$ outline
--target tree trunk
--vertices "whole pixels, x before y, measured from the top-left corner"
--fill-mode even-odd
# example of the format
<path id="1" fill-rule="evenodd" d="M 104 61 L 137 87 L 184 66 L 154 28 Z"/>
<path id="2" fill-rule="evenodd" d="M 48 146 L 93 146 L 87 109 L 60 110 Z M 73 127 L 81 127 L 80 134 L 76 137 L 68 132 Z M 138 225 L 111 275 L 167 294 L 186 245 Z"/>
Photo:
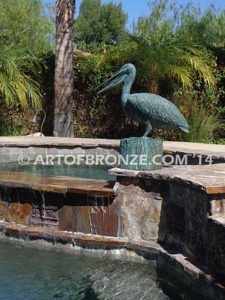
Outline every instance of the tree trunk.
<path id="1" fill-rule="evenodd" d="M 75 4 L 75 0 L 56 0 L 56 42 L 55 65 L 55 74 L 54 85 L 55 95 L 54 118 L 54 136 L 67 137 L 74 137 L 73 126 L 73 57 L 73 38 L 72 31 L 74 16 Z"/>

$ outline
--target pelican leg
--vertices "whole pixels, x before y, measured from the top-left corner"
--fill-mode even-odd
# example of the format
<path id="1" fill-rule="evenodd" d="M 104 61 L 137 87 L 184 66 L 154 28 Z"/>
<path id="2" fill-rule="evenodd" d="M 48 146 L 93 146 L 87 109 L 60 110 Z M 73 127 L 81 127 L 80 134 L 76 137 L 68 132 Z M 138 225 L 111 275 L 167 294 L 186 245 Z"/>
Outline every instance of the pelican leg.
<path id="1" fill-rule="evenodd" d="M 151 133 L 153 128 L 152 127 L 151 123 L 150 122 L 146 122 L 146 129 L 143 136 L 141 137 L 147 137 L 149 133 Z"/>

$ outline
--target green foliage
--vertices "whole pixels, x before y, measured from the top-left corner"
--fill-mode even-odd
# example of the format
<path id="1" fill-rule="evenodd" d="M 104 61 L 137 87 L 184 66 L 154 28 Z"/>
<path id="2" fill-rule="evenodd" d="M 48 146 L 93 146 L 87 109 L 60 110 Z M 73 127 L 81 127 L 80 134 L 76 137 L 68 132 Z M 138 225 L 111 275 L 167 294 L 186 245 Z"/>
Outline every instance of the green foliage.
<path id="1" fill-rule="evenodd" d="M 87 58 L 87 57 L 80 55 L 79 55 L 75 58 L 78 62 L 78 63 L 75 69 L 75 77 L 80 80 L 81 80 L 81 84 L 83 84 L 87 90 L 87 91 L 92 92 L 93 92 L 98 85 L 107 77 L 111 75 L 115 69 L 113 67 L 110 63 L 104 63 L 101 61 L 105 58 L 102 55 L 98 54 L 93 54 Z"/>
<path id="2" fill-rule="evenodd" d="M 202 77 L 207 84 L 215 84 L 215 79 L 213 75 L 213 58 L 207 51 L 189 38 L 182 34 L 178 26 L 179 22 L 179 7 L 174 3 L 164 0 L 160 0 L 152 3 L 148 17 L 140 17 L 134 27 L 134 34 L 130 37 L 137 44 L 136 54 L 139 61 L 142 62 L 142 67 L 146 69 L 146 73 L 149 74 L 147 78 L 149 81 L 153 80 L 167 79 L 169 78 L 180 83 L 184 86 L 191 86 L 196 75 Z"/>
<path id="3" fill-rule="evenodd" d="M 20 68 L 20 60 L 12 54 L 6 49 L 3 53 L 0 48 L 0 96 L 4 99 L 5 103 L 9 105 L 18 102 L 20 103 L 22 107 L 27 107 L 28 103 L 35 108 L 40 108 L 41 104 L 41 95 L 39 89 L 39 85 Z"/>
<path id="4" fill-rule="evenodd" d="M 185 115 L 187 119 L 190 126 L 190 133 L 186 134 L 184 133 L 180 134 L 180 140 L 184 141 L 195 142 L 212 142 L 213 138 L 214 138 L 216 133 L 221 129 L 223 125 L 219 117 L 220 109 L 219 103 L 221 95 L 225 94 L 222 89 L 218 89 L 216 86 L 212 87 L 205 85 L 200 81 L 197 81 L 195 85 L 195 89 L 189 90 L 181 90 L 175 93 L 174 97 L 176 100 L 176 102 L 181 109 Z"/>
<path id="5" fill-rule="evenodd" d="M 115 65 L 108 63 L 101 63 L 102 56 L 98 54 L 86 57 L 85 55 L 80 55 L 75 57 L 77 64 L 75 64 L 75 99 L 79 99 L 79 101 L 75 101 L 74 106 L 75 123 L 74 125 L 76 136 L 84 137 L 113 138 L 119 138 L 129 136 L 128 132 L 131 128 L 129 119 L 124 121 L 124 117 L 125 117 L 120 105 L 119 96 L 120 90 L 112 91 L 112 93 L 107 95 L 98 95 L 95 91 L 96 87 L 106 78 L 112 75 L 116 69 Z M 139 132 L 133 130 L 133 134 L 134 134 Z"/>
<path id="6" fill-rule="evenodd" d="M 192 45 L 182 38 L 176 35 L 165 36 L 167 37 L 152 35 L 146 36 L 138 35 L 134 35 L 131 37 L 137 45 L 136 52 L 136 58 L 143 69 L 145 69 L 146 78 L 149 82 L 162 80 L 169 79 L 179 83 L 184 86 L 189 87 L 193 84 L 193 80 L 197 75 L 201 77 L 209 84 L 214 84 L 215 80 L 213 75 L 212 62 L 212 57 L 205 51 L 194 45 Z"/>
<path id="7" fill-rule="evenodd" d="M 197 77 L 201 77 L 208 85 L 215 84 L 215 77 L 213 73 L 215 62 L 211 54 L 201 47 L 185 37 L 181 35 L 180 31 L 176 27 L 177 18 L 176 13 L 176 7 L 169 5 L 167 1 L 161 0 L 153 3 L 148 17 L 140 17 L 134 27 L 134 33 L 129 35 L 129 39 L 126 39 L 116 47 L 108 46 L 105 50 L 103 54 L 98 52 L 94 54 L 94 58 L 86 58 L 87 62 L 83 61 L 84 67 L 89 64 L 89 60 L 95 61 L 94 69 L 98 74 L 98 69 L 105 69 L 105 65 L 115 69 L 127 62 L 131 62 L 135 64 L 138 70 L 137 77 L 138 84 L 140 87 L 156 93 L 161 92 L 160 87 L 163 81 L 166 82 L 170 81 L 171 88 L 175 85 L 182 86 L 191 87 Z M 164 88 L 164 94 L 168 94 Z"/>
<path id="8" fill-rule="evenodd" d="M 198 9 L 192 5 L 189 4 L 188 8 L 181 12 L 181 16 L 182 22 L 180 28 L 181 34 L 185 35 L 189 39 L 191 38 L 193 41 L 208 48 L 212 48 L 214 47 L 221 48 L 225 48 L 225 10 L 216 10 L 214 6 L 212 5 L 203 13 Z"/>
<path id="9" fill-rule="evenodd" d="M 41 0 L 22 0 L 18 1 L 12 0 L 0 0 L 0 42 L 6 47 L 11 49 L 16 57 L 20 57 L 24 59 L 24 64 L 29 66 L 31 61 L 34 62 L 35 57 L 38 61 L 39 55 L 40 55 L 49 51 L 52 47 L 50 42 L 52 34 L 54 33 L 54 24 L 50 18 L 44 12 L 42 2 Z"/>
<path id="10" fill-rule="evenodd" d="M 181 141 L 194 142 L 199 142 L 210 143 L 212 140 L 214 136 L 215 131 L 218 130 L 221 125 L 218 114 L 209 114 L 209 112 L 202 106 L 196 106 L 195 111 L 189 116 L 188 120 L 190 127 L 190 133 L 188 134 L 182 134 L 180 139 Z"/>
<path id="11" fill-rule="evenodd" d="M 14 136 L 21 135 L 21 127 L 15 123 L 11 122 L 6 122 L 4 119 L 0 118 L 0 136 Z"/>
<path id="12" fill-rule="evenodd" d="M 218 139 L 213 139 L 212 142 L 214 144 L 220 144 L 225 145 L 225 138 L 216 138 Z"/>
<path id="13" fill-rule="evenodd" d="M 42 9 L 42 4 L 40 0 L 23 0 L 19 1 L 9 0 L 2 0 L 0 3 L 0 97 L 8 104 L 19 102 L 23 108 L 29 104 L 38 109 L 40 108 L 41 102 L 41 95 L 38 83 L 34 79 L 38 77 L 41 71 L 40 62 L 40 57 L 52 47 L 49 41 L 49 36 L 52 31 L 52 25 L 51 20 L 44 15 Z"/>
<path id="14" fill-rule="evenodd" d="M 102 5 L 101 0 L 82 0 L 80 7 L 79 16 L 75 22 L 74 35 L 74 39 L 77 44 L 79 49 L 86 50 L 92 50 L 98 47 L 104 47 L 104 44 L 117 44 L 125 34 L 125 24 L 127 19 L 127 15 L 122 10 L 121 4 L 115 4 L 111 2 L 103 4 Z"/>
<path id="15" fill-rule="evenodd" d="M 191 131 L 189 135 L 177 135 L 176 133 L 158 132 L 161 137 L 172 139 L 177 138 L 184 140 L 200 142 L 211 142 L 221 131 L 222 126 L 220 118 L 225 111 L 221 104 L 222 99 L 225 99 L 224 86 L 225 78 L 223 69 L 217 65 L 213 49 L 217 45 L 221 46 L 220 39 L 225 32 L 222 25 L 224 13 L 217 14 L 212 7 L 204 13 L 197 14 L 197 10 L 190 4 L 184 8 L 171 1 L 163 0 L 157 0 L 151 4 L 148 16 L 139 18 L 134 27 L 133 33 L 115 46 L 108 45 L 103 52 L 100 46 L 96 52 L 90 56 L 83 56 L 76 58 L 78 64 L 75 73 L 81 85 L 85 85 L 88 94 L 90 109 L 88 113 L 98 119 L 101 114 L 110 116 L 115 109 L 112 105 L 119 107 L 119 90 L 104 96 L 95 96 L 94 90 L 102 81 L 109 77 L 124 63 L 131 62 L 137 66 L 137 77 L 133 88 L 134 92 L 147 91 L 160 94 L 176 102 L 190 123 Z M 130 135 L 129 130 L 132 130 L 132 135 L 139 134 L 139 129 L 134 122 L 130 122 L 118 111 L 116 117 L 120 125 L 120 137 Z M 209 47 L 211 36 L 207 28 L 215 28 L 213 44 Z M 207 38 L 197 39 L 199 35 L 208 36 Z M 221 47 L 217 52 L 222 53 Z M 98 131 L 103 133 L 103 128 Z M 110 122 L 110 118 L 105 122 Z"/>
<path id="16" fill-rule="evenodd" d="M 134 25 L 132 33 L 126 33 L 125 25 L 127 18 L 127 14 L 123 12 L 121 4 L 108 3 L 104 4 L 99 0 L 83 0 L 80 7 L 80 12 L 74 27 L 74 40 L 80 50 L 92 51 L 91 56 L 87 53 L 77 55 L 75 59 L 75 126 L 78 136 L 91 137 L 119 138 L 134 135 L 138 135 L 144 130 L 125 117 L 119 104 L 120 90 L 116 90 L 106 95 L 96 95 L 95 88 L 104 80 L 109 77 L 124 63 L 131 62 L 137 66 L 137 76 L 133 88 L 135 92 L 147 91 L 159 94 L 175 102 L 186 116 L 191 127 L 191 131 L 189 135 L 173 133 L 157 132 L 162 138 L 201 142 L 225 142 L 218 136 L 223 132 L 221 119 L 225 116 L 225 74 L 224 70 L 225 60 L 225 10 L 217 11 L 212 7 L 202 13 L 197 6 L 189 3 L 184 7 L 171 0 L 158 0 L 151 2 L 147 16 L 141 16 Z M 18 102 L 24 107 L 29 104 L 38 109 L 44 94 L 44 104 L 49 107 L 48 116 L 52 114 L 53 85 L 54 67 L 54 56 L 52 50 L 52 43 L 55 28 L 51 18 L 43 8 L 41 0 L 0 0 L 0 98 L 9 104 Z M 0 135 L 17 134 L 21 133 L 20 127 L 11 122 L 0 121 Z"/>

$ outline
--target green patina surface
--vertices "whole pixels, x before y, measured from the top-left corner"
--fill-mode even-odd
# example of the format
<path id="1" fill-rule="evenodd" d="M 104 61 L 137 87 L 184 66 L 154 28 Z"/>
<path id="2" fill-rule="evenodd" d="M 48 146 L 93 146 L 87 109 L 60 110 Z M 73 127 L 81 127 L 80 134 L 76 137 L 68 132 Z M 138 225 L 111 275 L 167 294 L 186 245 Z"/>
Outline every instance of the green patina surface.
<path id="1" fill-rule="evenodd" d="M 154 128 L 175 129 L 179 129 L 185 132 L 189 132 L 189 126 L 186 120 L 180 111 L 173 103 L 162 97 L 158 95 L 150 93 L 144 93 L 130 94 L 131 88 L 133 83 L 136 76 L 136 67 L 132 64 L 128 63 L 121 67 L 122 68 L 109 79 L 99 86 L 99 94 L 113 88 L 119 84 L 123 84 L 121 99 L 122 107 L 126 115 L 131 118 L 145 125 L 146 129 L 143 136 L 148 136 L 149 132 L 150 134 Z"/>
<path id="2" fill-rule="evenodd" d="M 159 169 L 163 166 L 161 165 L 163 153 L 163 144 L 161 140 L 145 137 L 139 138 L 134 137 L 130 138 L 121 140 L 121 156 L 124 158 L 121 161 L 121 168 L 123 169 L 144 170 L 148 170 Z"/>

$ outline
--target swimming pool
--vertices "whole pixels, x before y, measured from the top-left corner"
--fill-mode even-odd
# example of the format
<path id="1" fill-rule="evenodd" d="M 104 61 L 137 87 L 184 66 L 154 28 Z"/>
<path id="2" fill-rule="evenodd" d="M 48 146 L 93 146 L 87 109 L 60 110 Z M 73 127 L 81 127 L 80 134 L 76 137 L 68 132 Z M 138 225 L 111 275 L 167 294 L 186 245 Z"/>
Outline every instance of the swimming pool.
<path id="1" fill-rule="evenodd" d="M 122 300 L 128 299 L 132 300 L 143 299 L 157 300 L 172 299 L 193 299 L 184 290 L 180 289 L 167 279 L 158 275 L 155 262 L 142 263 L 113 260 L 109 258 L 83 254 L 76 252 L 72 254 L 29 247 L 25 244 L 20 242 L 10 242 L 0 241 L 0 299 L 5 300 L 22 300 L 27 299 L 31 300 L 48 299 L 74 299 L 79 300 L 83 299 L 88 300 L 107 299 Z"/>

